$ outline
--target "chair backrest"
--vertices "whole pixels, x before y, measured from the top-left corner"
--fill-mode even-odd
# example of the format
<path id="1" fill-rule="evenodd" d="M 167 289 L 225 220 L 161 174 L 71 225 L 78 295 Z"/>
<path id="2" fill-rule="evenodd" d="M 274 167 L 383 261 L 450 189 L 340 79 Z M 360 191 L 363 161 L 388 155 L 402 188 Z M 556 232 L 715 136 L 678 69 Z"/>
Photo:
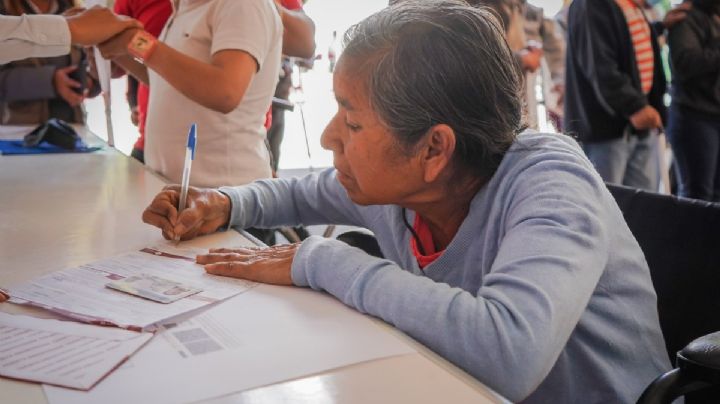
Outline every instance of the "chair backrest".
<path id="1" fill-rule="evenodd" d="M 613 185 L 607 185 L 621 209 L 630 229 L 642 248 L 649 266 L 652 280 L 658 296 L 658 308 L 661 326 L 670 360 L 675 363 L 676 353 L 695 338 L 720 330 L 720 204 L 684 199 Z"/>

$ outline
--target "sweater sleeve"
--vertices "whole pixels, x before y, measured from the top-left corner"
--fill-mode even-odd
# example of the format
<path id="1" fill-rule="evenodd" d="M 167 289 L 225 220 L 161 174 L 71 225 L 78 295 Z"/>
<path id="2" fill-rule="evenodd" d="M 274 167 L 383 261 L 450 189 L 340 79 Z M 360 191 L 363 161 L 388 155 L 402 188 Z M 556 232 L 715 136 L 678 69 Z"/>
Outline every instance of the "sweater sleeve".
<path id="1" fill-rule="evenodd" d="M 720 47 L 703 46 L 701 39 L 703 36 L 703 29 L 695 18 L 688 17 L 688 18 L 674 26 L 670 31 L 668 38 L 668 42 L 670 49 L 670 56 L 673 68 L 678 71 L 682 72 L 682 76 L 686 79 L 705 74 L 720 71 Z"/>
<path id="2" fill-rule="evenodd" d="M 632 79 L 627 73 L 621 71 L 618 65 L 620 58 L 618 47 L 620 40 L 614 30 L 608 29 L 608 25 L 613 24 L 610 18 L 613 14 L 613 0 L 607 1 L 590 0 L 570 7 L 578 6 L 576 12 L 571 14 L 573 18 L 569 22 L 569 40 L 573 50 L 576 65 L 591 84 L 596 97 L 600 103 L 610 114 L 628 117 L 647 105 L 647 100 L 641 91 L 633 86 Z M 632 50 L 632 44 L 628 43 L 624 45 Z M 625 24 L 624 20 L 620 23 Z"/>
<path id="3" fill-rule="evenodd" d="M 230 227 L 246 228 L 250 227 L 271 228 L 286 226 L 322 224 L 342 224 L 363 226 L 360 208 L 351 201 L 343 187 L 337 182 L 334 169 L 328 169 L 317 174 L 299 178 L 262 180 L 241 187 L 223 187 L 219 190 L 230 198 L 232 206 L 230 221 Z"/>
<path id="4" fill-rule="evenodd" d="M 296 255 L 292 268 L 293 281 L 298 285 L 327 291 L 357 310 L 382 318 L 457 365 L 514 402 L 521 401 L 534 391 L 549 373 L 578 323 L 602 274 L 608 258 L 608 236 L 603 225 L 603 183 L 586 162 L 577 157 L 575 162 L 539 162 L 516 174 L 515 184 L 497 204 L 507 207 L 499 240 L 499 251 L 479 290 L 468 291 L 404 271 L 391 261 L 370 257 L 359 250 L 336 241 L 313 237 L 305 240 Z"/>

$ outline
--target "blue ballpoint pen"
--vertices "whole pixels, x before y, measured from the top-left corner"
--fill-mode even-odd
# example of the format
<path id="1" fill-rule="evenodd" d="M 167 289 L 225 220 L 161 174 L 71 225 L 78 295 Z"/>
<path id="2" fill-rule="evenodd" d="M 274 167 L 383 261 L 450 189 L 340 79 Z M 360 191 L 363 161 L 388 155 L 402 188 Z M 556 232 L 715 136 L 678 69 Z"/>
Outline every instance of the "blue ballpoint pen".
<path id="1" fill-rule="evenodd" d="M 180 196 L 178 210 L 178 217 L 183 210 L 185 209 L 189 185 L 192 162 L 194 158 L 196 147 L 197 126 L 194 122 L 190 128 L 188 135 L 183 171 Z M 179 236 L 175 234 L 174 241 L 179 242 Z"/>

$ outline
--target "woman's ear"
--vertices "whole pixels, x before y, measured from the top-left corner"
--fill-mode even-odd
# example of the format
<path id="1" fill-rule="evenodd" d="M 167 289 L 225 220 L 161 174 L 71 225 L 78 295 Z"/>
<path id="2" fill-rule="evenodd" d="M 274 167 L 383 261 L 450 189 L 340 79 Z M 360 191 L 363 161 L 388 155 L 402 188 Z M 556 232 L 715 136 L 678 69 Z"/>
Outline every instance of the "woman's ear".
<path id="1" fill-rule="evenodd" d="M 447 170 L 451 165 L 452 159 L 456 145 L 456 136 L 453 129 L 445 124 L 438 124 L 429 129 L 423 140 L 424 143 L 421 149 L 421 161 L 424 171 L 424 175 L 423 180 L 429 183 L 433 182 L 439 178 L 443 172 Z"/>

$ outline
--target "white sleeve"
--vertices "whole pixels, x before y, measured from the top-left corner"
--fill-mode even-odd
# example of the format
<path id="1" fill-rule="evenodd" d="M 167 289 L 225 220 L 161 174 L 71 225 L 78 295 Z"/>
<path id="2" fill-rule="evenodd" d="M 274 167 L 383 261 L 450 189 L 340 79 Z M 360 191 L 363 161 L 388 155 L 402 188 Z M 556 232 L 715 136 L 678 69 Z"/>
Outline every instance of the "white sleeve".
<path id="1" fill-rule="evenodd" d="M 66 54 L 70 52 L 71 38 L 69 28 L 64 17 L 56 15 L 24 15 L 22 16 L 0 16 L 0 64 L 31 57 L 50 57 Z"/>
<path id="2" fill-rule="evenodd" d="M 211 21 L 213 33 L 211 49 L 211 54 L 224 50 L 242 50 L 249 54 L 256 60 L 259 70 L 272 48 L 274 43 L 282 33 L 281 22 L 273 5 L 267 0 L 220 0 L 215 2 L 215 8 L 211 16 Z"/>

